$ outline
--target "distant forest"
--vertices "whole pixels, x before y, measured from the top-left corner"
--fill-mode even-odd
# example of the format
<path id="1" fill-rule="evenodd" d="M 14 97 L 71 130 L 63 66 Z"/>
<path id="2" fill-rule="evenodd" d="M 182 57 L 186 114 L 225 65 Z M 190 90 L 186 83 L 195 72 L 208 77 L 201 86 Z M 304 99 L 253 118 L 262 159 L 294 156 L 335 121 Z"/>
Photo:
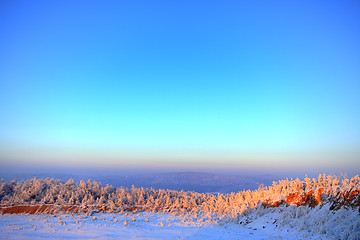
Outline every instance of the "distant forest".
<path id="1" fill-rule="evenodd" d="M 350 179 L 330 175 L 320 174 L 317 179 L 307 177 L 303 180 L 295 179 L 273 182 L 273 186 L 260 186 L 257 190 L 251 191 L 249 190 L 226 194 L 213 194 L 170 190 L 146 188 L 118 188 L 108 185 L 104 186 L 100 183 L 95 181 L 81 181 L 77 184 L 71 179 L 66 182 L 50 178 L 40 179 L 35 178 L 25 181 L 0 181 L 0 203 L 2 208 L 11 206 L 24 205 L 65 205 L 78 206 L 86 210 L 90 213 L 99 209 L 106 212 L 145 211 L 195 215 L 200 214 L 206 215 L 210 218 L 216 216 L 220 218 L 236 219 L 247 210 L 260 207 L 268 208 L 284 205 L 307 206 L 312 207 L 328 204 L 331 211 L 343 208 L 354 208 L 360 206 L 360 179 L 359 175 Z"/>

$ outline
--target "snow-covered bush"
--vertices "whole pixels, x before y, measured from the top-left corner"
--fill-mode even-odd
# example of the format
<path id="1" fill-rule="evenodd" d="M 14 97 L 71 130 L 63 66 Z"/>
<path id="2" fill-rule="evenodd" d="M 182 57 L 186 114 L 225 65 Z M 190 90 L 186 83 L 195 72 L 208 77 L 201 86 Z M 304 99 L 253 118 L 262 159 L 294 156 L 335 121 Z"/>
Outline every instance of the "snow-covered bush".
<path id="1" fill-rule="evenodd" d="M 300 206 L 296 208 L 295 218 L 296 216 L 296 218 L 300 218 L 306 215 L 307 213 L 308 215 L 309 209 L 309 208 L 304 206 Z"/>
<path id="2" fill-rule="evenodd" d="M 51 179 L 32 179 L 22 182 L 14 181 L 8 182 L 0 180 L 0 204 L 5 205 L 44 204 L 81 205 L 91 214 L 96 209 L 112 212 L 135 211 L 161 212 L 182 215 L 186 214 L 196 217 L 202 217 L 216 221 L 220 219 L 228 221 L 237 221 L 244 216 L 254 215 L 254 217 L 259 218 L 265 215 L 270 211 L 282 211 L 279 221 L 280 226 L 292 226 L 300 229 L 310 226 L 314 226 L 314 231 L 329 235 L 333 234 L 328 224 L 330 220 L 336 222 L 331 216 L 332 211 L 337 210 L 336 216 L 339 221 L 348 219 L 348 209 L 354 208 L 359 209 L 360 203 L 360 177 L 356 175 L 353 179 L 341 178 L 334 176 L 319 175 L 318 179 L 305 177 L 304 181 L 297 179 L 274 181 L 272 186 L 266 187 L 262 186 L 253 191 L 240 191 L 236 193 L 224 194 L 209 194 L 159 189 L 161 190 L 139 188 L 133 187 L 129 189 L 123 188 L 115 188 L 108 185 L 104 186 L 95 181 L 81 181 L 78 185 L 71 179 L 65 183 L 59 180 Z M 349 232 L 359 231 L 359 221 L 353 221 Z M 323 217 L 314 217 L 309 220 L 308 215 L 314 210 Z"/>

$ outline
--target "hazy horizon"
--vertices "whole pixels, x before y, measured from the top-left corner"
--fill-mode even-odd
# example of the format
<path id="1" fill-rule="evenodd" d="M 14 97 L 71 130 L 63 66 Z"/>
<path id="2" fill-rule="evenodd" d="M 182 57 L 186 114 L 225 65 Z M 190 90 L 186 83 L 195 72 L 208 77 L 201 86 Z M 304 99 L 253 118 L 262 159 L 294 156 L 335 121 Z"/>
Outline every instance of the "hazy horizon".
<path id="1" fill-rule="evenodd" d="M 318 179 L 319 174 L 334 175 L 340 178 L 352 178 L 359 173 L 355 170 L 349 172 L 337 171 L 318 171 L 314 170 L 296 171 L 269 171 L 254 170 L 250 171 L 245 169 L 239 170 L 217 170 L 193 169 L 189 170 L 183 169 L 135 169 L 115 168 L 67 167 L 30 167 L 15 165 L 4 167 L 0 169 L 0 178 L 5 181 L 26 181 L 33 178 L 40 179 L 52 178 L 66 182 L 72 178 L 77 185 L 82 181 L 96 181 L 104 186 L 108 184 L 115 187 L 122 187 L 130 189 L 133 185 L 138 188 L 169 189 L 179 191 L 193 191 L 201 193 L 211 193 L 215 194 L 220 193 L 224 194 L 246 190 L 254 190 L 259 188 L 259 186 L 272 186 L 274 182 L 286 179 L 297 179 L 304 180 L 306 176 L 312 178 Z"/>
<path id="2" fill-rule="evenodd" d="M 48 177 L 53 178 L 57 178 L 57 176 L 65 176 L 69 178 L 73 178 L 75 177 L 84 180 L 94 180 L 94 177 L 105 176 L 137 176 L 169 174 L 192 173 L 215 174 L 213 175 L 230 176 L 252 177 L 263 176 L 270 176 L 278 178 L 294 178 L 304 179 L 307 176 L 311 178 L 317 178 L 319 174 L 334 175 L 339 177 L 343 176 L 352 177 L 359 174 L 358 169 L 340 169 L 336 170 L 323 168 L 315 169 L 300 169 L 296 170 L 278 169 L 277 170 L 271 169 L 227 169 L 221 168 L 217 169 L 201 168 L 161 168 L 157 167 L 151 168 L 140 167 L 134 168 L 128 168 L 112 166 L 113 167 L 100 167 L 85 166 L 81 167 L 65 166 L 58 167 L 50 166 L 42 166 L 10 164 L 3 164 L 0 170 L 0 178 L 6 176 L 5 180 L 11 180 L 20 178 L 24 180 L 32 177 L 31 176 L 39 177 L 43 178 Z M 62 178 L 62 180 L 67 180 L 67 178 Z"/>

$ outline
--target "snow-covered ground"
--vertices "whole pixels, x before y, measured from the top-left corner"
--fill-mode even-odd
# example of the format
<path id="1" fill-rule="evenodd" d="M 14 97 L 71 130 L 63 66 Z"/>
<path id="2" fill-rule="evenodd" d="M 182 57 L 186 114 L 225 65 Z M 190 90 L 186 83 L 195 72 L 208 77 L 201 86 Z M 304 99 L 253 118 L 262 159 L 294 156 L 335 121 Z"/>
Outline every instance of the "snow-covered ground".
<path id="1" fill-rule="evenodd" d="M 81 220 L 76 216 L 67 215 L 53 216 L 41 215 L 37 216 L 23 215 L 0 216 L 1 228 L 1 239 L 64 239 L 78 238 L 89 239 L 251 239 L 264 239 L 277 238 L 298 239 L 302 235 L 294 231 L 288 232 L 284 229 L 281 231 L 275 230 L 273 226 L 268 225 L 266 229 L 261 228 L 253 229 L 232 223 L 220 224 L 216 225 L 212 224 L 203 224 L 182 222 L 180 218 L 175 218 L 171 215 L 142 213 L 135 215 L 136 220 L 132 221 L 132 216 L 119 215 L 115 214 L 99 214 L 89 217 L 80 214 Z M 147 217 L 149 222 L 144 221 Z M 95 216 L 97 219 L 93 220 Z"/>
<path id="2" fill-rule="evenodd" d="M 0 239 L 360 239 L 360 219 L 358 211 L 341 209 L 336 212 L 329 211 L 327 207 L 311 209 L 304 207 L 279 207 L 277 208 L 252 210 L 240 217 L 238 223 L 232 222 L 220 221 L 200 217 L 176 216 L 169 214 L 153 213 L 101 214 L 95 214 L 89 217 L 83 214 L 65 215 L 0 215 Z"/>
<path id="3" fill-rule="evenodd" d="M 301 206 L 294 206 L 270 208 L 267 209 L 261 208 L 254 209 L 249 211 L 242 216 L 240 220 L 240 225 L 245 225 L 250 229 L 258 229 L 262 226 L 269 228 L 271 233 L 277 236 L 277 238 L 292 239 L 331 239 L 354 240 L 360 240 L 360 217 L 359 208 L 351 209 L 342 208 L 336 211 L 329 210 L 330 205 L 323 205 L 325 206 L 312 208 Z M 289 232 L 288 236 L 284 235 L 284 231 Z"/>

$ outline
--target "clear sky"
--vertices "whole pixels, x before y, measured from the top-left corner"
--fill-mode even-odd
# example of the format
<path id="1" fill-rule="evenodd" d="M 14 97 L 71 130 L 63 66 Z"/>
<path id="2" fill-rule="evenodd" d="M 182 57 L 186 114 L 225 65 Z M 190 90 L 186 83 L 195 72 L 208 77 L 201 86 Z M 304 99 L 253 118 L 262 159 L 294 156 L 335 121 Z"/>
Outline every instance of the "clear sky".
<path id="1" fill-rule="evenodd" d="M 360 3 L 356 0 L 334 1 L 0 1 L 0 164 L 35 164 L 59 166 L 66 165 L 91 166 L 207 169 L 296 169 L 334 169 L 343 171 L 360 168 Z"/>

